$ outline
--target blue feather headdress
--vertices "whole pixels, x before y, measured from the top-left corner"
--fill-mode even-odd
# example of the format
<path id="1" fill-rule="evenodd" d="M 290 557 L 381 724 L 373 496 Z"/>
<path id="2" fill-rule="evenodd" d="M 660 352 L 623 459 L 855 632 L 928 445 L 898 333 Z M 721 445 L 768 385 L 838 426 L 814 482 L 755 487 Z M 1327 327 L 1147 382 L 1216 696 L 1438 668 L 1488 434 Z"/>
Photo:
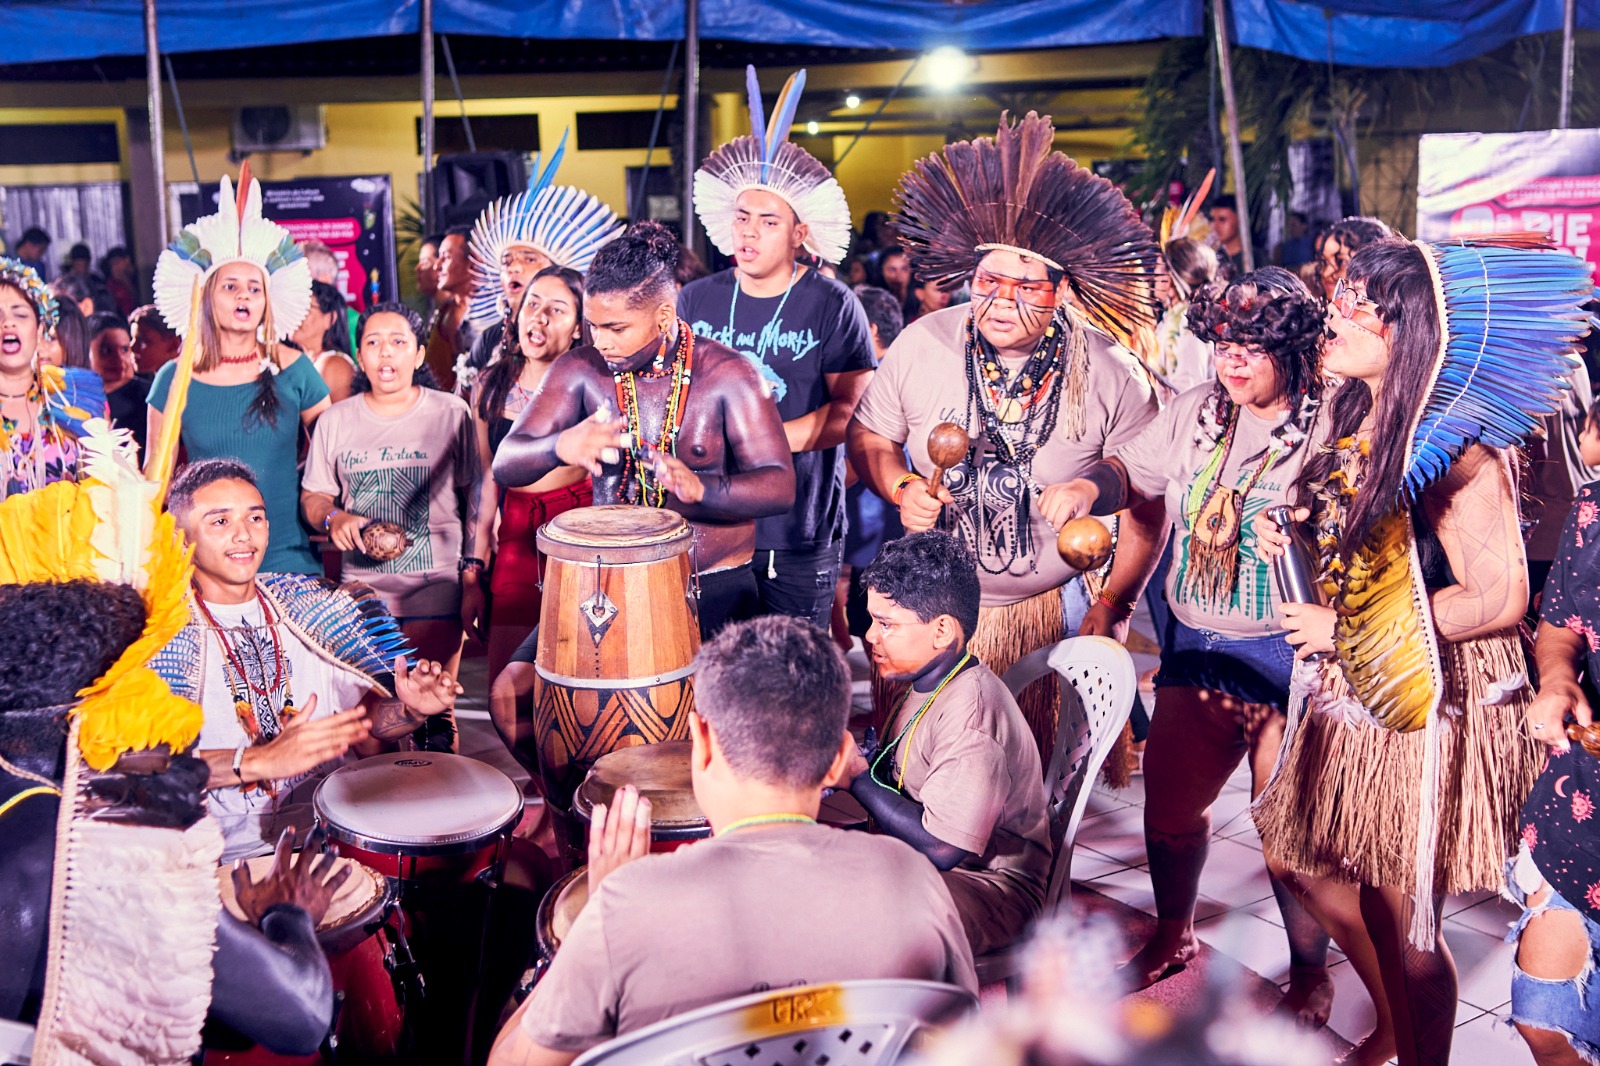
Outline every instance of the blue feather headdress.
<path id="1" fill-rule="evenodd" d="M 1537 430 L 1540 417 L 1555 413 L 1581 361 L 1576 353 L 1591 324 L 1584 304 L 1595 295 L 1589 264 L 1557 249 L 1546 235 L 1510 234 L 1447 242 L 1417 243 L 1431 271 L 1441 328 L 1440 352 L 1408 439 L 1404 486 L 1405 497 L 1413 501 L 1474 443 L 1505 449 L 1519 444 Z"/>
<path id="2" fill-rule="evenodd" d="M 749 66 L 746 73 L 752 133 L 730 141 L 708 156 L 694 176 L 693 198 L 696 211 L 710 239 L 723 254 L 733 256 L 735 248 L 733 222 L 738 194 L 750 189 L 763 189 L 784 199 L 809 231 L 803 246 L 825 263 L 840 263 L 847 253 L 851 236 L 851 219 L 844 193 L 826 166 L 787 139 L 805 83 L 806 73 L 803 69 L 790 77 L 778 97 L 770 121 L 765 114 L 755 67 Z"/>
<path id="3" fill-rule="evenodd" d="M 598 249 L 621 234 L 624 226 L 601 200 L 577 188 L 553 185 L 554 176 L 564 156 L 567 132 L 544 166 L 536 153 L 527 190 L 490 204 L 475 222 L 470 243 L 470 259 L 475 285 L 468 316 L 479 327 L 501 319 L 501 259 L 506 249 L 517 245 L 532 248 L 550 260 L 551 264 L 584 272 Z"/>

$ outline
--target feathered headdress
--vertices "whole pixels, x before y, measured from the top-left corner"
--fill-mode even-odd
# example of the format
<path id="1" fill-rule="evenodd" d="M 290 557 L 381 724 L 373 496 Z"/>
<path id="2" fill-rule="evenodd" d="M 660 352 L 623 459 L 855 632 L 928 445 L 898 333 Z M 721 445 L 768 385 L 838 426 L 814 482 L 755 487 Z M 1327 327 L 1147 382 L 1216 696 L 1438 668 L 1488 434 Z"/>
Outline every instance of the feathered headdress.
<path id="1" fill-rule="evenodd" d="M 1595 295 L 1589 264 L 1557 249 L 1547 235 L 1531 233 L 1417 244 L 1430 269 L 1441 329 L 1441 343 L 1433 373 L 1408 435 L 1404 489 L 1412 501 L 1475 442 L 1502 449 L 1519 444 L 1537 429 L 1540 417 L 1556 413 L 1581 361 L 1576 352 L 1590 327 L 1584 304 Z"/>
<path id="2" fill-rule="evenodd" d="M 1003 113 L 996 136 L 950 144 L 913 165 L 897 187 L 895 225 L 917 273 L 951 290 L 967 280 L 984 252 L 1000 249 L 1018 251 L 1062 272 L 1082 309 L 1092 320 L 1121 341 L 1156 325 L 1152 280 L 1159 253 L 1150 231 L 1117 187 L 1051 148 L 1054 134 L 1050 119 L 1031 112 L 1016 125 Z"/>
<path id="3" fill-rule="evenodd" d="M 778 97 L 770 122 L 765 117 L 755 67 L 747 66 L 747 85 L 752 134 L 735 138 L 708 156 L 694 176 L 693 195 L 695 210 L 713 244 L 726 256 L 735 254 L 733 222 L 738 194 L 750 189 L 769 191 L 783 199 L 809 231 L 803 245 L 822 262 L 839 263 L 846 257 L 851 237 L 851 219 L 844 193 L 826 166 L 787 139 L 807 76 L 804 69 L 789 77 Z"/>
<path id="4" fill-rule="evenodd" d="M 33 303 L 42 331 L 47 336 L 53 336 L 59 320 L 57 301 L 37 272 L 19 259 L 12 257 L 0 256 L 0 284 L 18 289 Z"/>
<path id="5" fill-rule="evenodd" d="M 598 249 L 618 237 L 625 228 L 605 203 L 587 192 L 570 186 L 556 186 L 551 183 L 564 156 L 567 133 L 542 169 L 536 154 L 527 190 L 491 203 L 475 221 L 469 247 L 475 285 L 468 318 L 480 325 L 500 320 L 501 258 L 507 247 L 529 246 L 547 257 L 553 265 L 585 272 Z"/>
<path id="6" fill-rule="evenodd" d="M 226 174 L 221 179 L 217 212 L 188 225 L 158 259 L 154 275 L 154 301 L 166 322 L 181 338 L 188 331 L 191 291 L 196 280 L 203 282 L 225 263 L 247 262 L 262 270 L 277 339 L 289 337 L 304 319 L 310 308 L 311 280 L 309 268 L 288 229 L 262 217 L 262 192 L 247 163 L 242 166 L 237 194 Z"/>

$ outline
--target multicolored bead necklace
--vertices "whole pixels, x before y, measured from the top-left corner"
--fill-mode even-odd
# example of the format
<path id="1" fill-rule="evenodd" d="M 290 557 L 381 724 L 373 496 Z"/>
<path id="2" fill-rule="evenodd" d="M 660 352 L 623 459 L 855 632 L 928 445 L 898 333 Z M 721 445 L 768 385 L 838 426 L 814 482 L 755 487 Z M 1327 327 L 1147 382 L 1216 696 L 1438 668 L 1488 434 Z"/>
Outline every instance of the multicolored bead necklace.
<path id="1" fill-rule="evenodd" d="M 670 366 L 665 363 L 666 338 L 651 370 L 613 371 L 616 394 L 634 446 L 622 452 L 621 492 L 626 503 L 660 507 L 666 503 L 666 489 L 657 483 L 647 463 L 641 462 L 639 452 L 644 440 L 636 383 L 637 377 L 660 378 L 670 373 L 672 380 L 659 440 L 653 450 L 662 455 L 675 455 L 675 447 L 683 420 L 692 377 L 694 334 L 681 318 L 677 323 L 677 344 Z"/>

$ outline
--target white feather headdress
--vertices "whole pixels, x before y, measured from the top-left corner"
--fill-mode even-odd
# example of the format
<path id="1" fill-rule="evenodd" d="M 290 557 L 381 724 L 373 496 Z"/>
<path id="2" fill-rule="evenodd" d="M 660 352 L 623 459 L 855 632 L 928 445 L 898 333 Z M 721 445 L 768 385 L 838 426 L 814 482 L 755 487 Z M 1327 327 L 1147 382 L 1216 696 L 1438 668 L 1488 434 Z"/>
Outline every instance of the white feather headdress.
<path id="1" fill-rule="evenodd" d="M 226 174 L 221 179 L 217 212 L 188 225 L 159 257 L 154 274 L 154 301 L 165 321 L 180 337 L 186 334 L 190 324 L 191 297 L 196 279 L 203 281 L 226 263 L 245 262 L 262 269 L 277 339 L 290 336 L 309 312 L 311 296 L 310 269 L 288 229 L 263 217 L 260 183 L 251 176 L 248 161 L 241 169 L 238 195 Z"/>
<path id="2" fill-rule="evenodd" d="M 468 318 L 480 326 L 500 319 L 501 257 L 508 247 L 527 246 L 546 256 L 553 265 L 585 272 L 598 249 L 622 234 L 624 227 L 604 201 L 575 187 L 550 184 L 564 155 L 567 133 L 541 171 L 539 156 L 535 157 L 528 188 L 524 192 L 492 202 L 475 221 L 469 247 L 475 286 Z"/>
<path id="3" fill-rule="evenodd" d="M 734 254 L 733 222 L 738 194 L 750 189 L 762 189 L 783 198 L 809 230 L 804 246 L 825 263 L 841 263 L 847 253 L 851 236 L 851 217 L 843 191 L 826 166 L 786 139 L 807 77 L 804 69 L 791 76 L 778 96 L 770 124 L 765 120 L 755 67 L 749 65 L 746 76 L 753 135 L 733 139 L 708 156 L 694 176 L 693 193 L 694 207 L 711 241 L 725 256 Z"/>

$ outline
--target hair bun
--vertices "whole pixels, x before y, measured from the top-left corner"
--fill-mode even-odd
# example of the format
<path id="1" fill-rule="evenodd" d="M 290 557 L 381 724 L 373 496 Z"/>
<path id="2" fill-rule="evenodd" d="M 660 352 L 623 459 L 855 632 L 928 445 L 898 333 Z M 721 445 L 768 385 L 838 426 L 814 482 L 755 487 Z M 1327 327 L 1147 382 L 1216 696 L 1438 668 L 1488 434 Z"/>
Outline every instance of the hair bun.
<path id="1" fill-rule="evenodd" d="M 652 220 L 643 220 L 634 224 L 628 234 L 644 243 L 649 254 L 669 270 L 675 269 L 681 257 L 681 246 L 676 235 L 663 224 Z"/>

